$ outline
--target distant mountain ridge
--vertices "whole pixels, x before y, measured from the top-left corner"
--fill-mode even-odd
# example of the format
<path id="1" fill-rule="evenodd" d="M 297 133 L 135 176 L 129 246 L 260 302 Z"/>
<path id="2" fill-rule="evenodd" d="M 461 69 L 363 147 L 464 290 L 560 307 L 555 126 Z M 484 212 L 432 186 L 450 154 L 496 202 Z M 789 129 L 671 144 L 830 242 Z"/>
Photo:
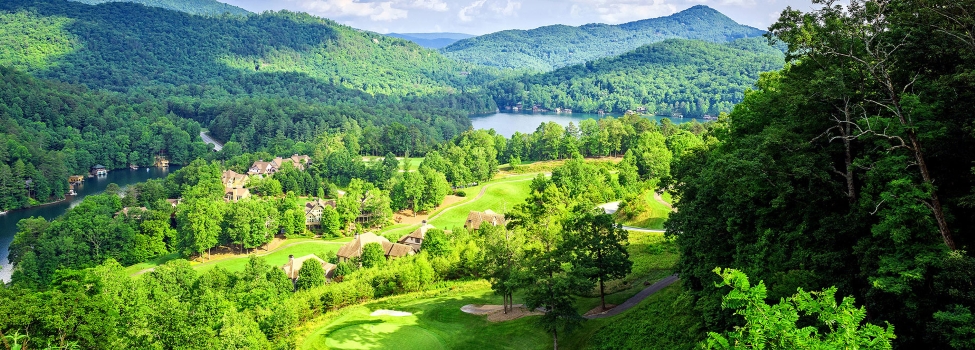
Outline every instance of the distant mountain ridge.
<path id="1" fill-rule="evenodd" d="M 70 0 L 92 5 L 113 2 L 128 2 L 141 4 L 152 7 L 156 7 L 199 15 L 219 15 L 227 13 L 234 15 L 248 15 L 254 14 L 242 8 L 213 0 Z"/>
<path id="2" fill-rule="evenodd" d="M 674 38 L 693 39 L 719 43 L 729 42 L 738 39 L 764 35 L 763 30 L 739 24 L 718 11 L 704 5 L 697 5 L 669 16 L 643 20 L 617 25 L 589 24 L 578 27 L 559 25 L 547 26 L 529 30 L 508 30 L 462 40 L 444 48 L 442 52 L 448 57 L 472 63 L 505 68 L 530 69 L 541 71 L 550 71 L 558 68 L 622 54 L 644 45 Z"/>
<path id="3" fill-rule="evenodd" d="M 474 37 L 473 35 L 458 33 L 389 33 L 387 36 L 404 39 L 415 43 L 426 48 L 435 49 L 440 49 L 450 45 L 460 40 L 466 39 Z"/>

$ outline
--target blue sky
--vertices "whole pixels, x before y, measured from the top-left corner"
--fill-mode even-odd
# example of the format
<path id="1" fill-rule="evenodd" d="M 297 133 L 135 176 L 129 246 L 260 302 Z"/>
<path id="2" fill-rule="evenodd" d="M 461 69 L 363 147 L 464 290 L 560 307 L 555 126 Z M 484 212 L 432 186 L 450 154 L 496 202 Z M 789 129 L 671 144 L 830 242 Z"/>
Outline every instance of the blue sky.
<path id="1" fill-rule="evenodd" d="M 580 25 L 590 23 L 603 23 L 614 24 L 669 15 L 695 5 L 702 4 L 714 8 L 740 23 L 764 29 L 774 22 L 780 12 L 788 6 L 806 11 L 814 8 L 810 0 L 219 0 L 254 12 L 285 9 L 309 13 L 358 28 L 384 33 L 393 32 L 405 33 L 418 32 L 458 32 L 479 35 L 507 29 L 530 29 L 553 24 Z"/>

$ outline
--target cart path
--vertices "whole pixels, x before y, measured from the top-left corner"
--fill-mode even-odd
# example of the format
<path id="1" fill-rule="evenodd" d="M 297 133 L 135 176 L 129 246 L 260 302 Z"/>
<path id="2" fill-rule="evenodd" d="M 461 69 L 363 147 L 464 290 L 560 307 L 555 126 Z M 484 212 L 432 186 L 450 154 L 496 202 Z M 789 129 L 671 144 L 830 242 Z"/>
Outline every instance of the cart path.
<path id="1" fill-rule="evenodd" d="M 639 304 L 648 297 L 679 280 L 678 274 L 674 274 L 658 281 L 638 293 L 623 303 L 605 312 L 584 317 L 588 319 L 600 319 L 615 316 L 628 310 Z"/>

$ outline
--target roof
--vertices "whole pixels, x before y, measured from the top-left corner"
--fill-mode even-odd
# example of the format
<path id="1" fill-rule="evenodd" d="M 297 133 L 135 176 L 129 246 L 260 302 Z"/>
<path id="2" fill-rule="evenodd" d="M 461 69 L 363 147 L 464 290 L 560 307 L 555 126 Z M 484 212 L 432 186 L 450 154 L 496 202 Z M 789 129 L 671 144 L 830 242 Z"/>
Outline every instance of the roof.
<path id="1" fill-rule="evenodd" d="M 393 243 L 384 237 L 376 235 L 370 232 L 359 235 L 356 239 L 342 246 L 337 253 L 337 256 L 344 258 L 353 258 L 361 256 L 362 252 L 364 246 L 371 243 L 378 243 L 382 246 L 384 253 L 387 257 L 400 257 L 408 255 L 413 252 L 413 248 L 407 245 L 397 243 Z"/>
<path id="2" fill-rule="evenodd" d="M 92 167 L 94 169 L 105 169 L 105 166 L 100 164 L 98 164 Z"/>
<path id="3" fill-rule="evenodd" d="M 483 212 L 471 211 L 468 216 L 466 223 L 465 221 L 464 227 L 470 230 L 475 230 L 479 229 L 482 223 L 486 222 L 495 226 L 505 224 L 505 220 L 504 215 L 493 212 L 490 209 Z"/>
<path id="4" fill-rule="evenodd" d="M 237 173 L 231 170 L 227 170 L 222 173 L 221 181 L 225 184 L 229 182 L 232 183 L 239 183 L 244 181 L 249 177 L 246 175 Z"/>
<path id="5" fill-rule="evenodd" d="M 326 206 L 331 206 L 332 208 L 336 208 L 336 200 L 330 200 L 316 199 L 305 204 L 305 209 L 306 213 L 311 210 L 319 206 L 323 207 Z"/>
<path id="6" fill-rule="evenodd" d="M 336 266 L 336 265 L 327 262 L 313 254 L 300 257 L 299 258 L 295 258 L 282 266 L 282 268 L 290 279 L 297 279 L 300 269 L 304 263 L 310 260 L 312 261 L 316 261 L 321 264 L 325 272 L 326 278 L 333 278 Z"/>
<path id="7" fill-rule="evenodd" d="M 409 234 L 403 236 L 396 242 L 399 244 L 407 245 L 412 248 L 414 252 L 420 252 L 420 245 L 414 241 L 409 241 L 408 238 L 414 238 L 422 242 L 425 237 L 426 232 L 431 229 L 435 228 L 434 226 L 427 223 L 424 223 L 421 227 Z"/>

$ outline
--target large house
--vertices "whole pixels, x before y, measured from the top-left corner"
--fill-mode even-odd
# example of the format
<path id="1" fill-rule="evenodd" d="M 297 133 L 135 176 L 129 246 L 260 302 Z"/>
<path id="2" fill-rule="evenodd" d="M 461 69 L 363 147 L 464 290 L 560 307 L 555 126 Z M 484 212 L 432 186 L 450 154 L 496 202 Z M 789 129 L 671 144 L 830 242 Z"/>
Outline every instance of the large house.
<path id="1" fill-rule="evenodd" d="M 355 240 L 341 247 L 337 253 L 339 262 L 347 261 L 356 258 L 361 257 L 364 246 L 371 243 L 377 243 L 381 245 L 387 259 L 394 259 L 414 254 L 412 246 L 396 243 L 392 243 L 384 237 L 375 235 L 374 233 L 366 233 L 356 236 Z"/>
<path id="2" fill-rule="evenodd" d="M 319 227 L 321 224 L 321 220 L 325 206 L 329 206 L 336 209 L 336 200 L 329 200 L 317 199 L 317 200 L 306 203 L 305 210 L 306 226 L 311 227 Z"/>
<path id="3" fill-rule="evenodd" d="M 296 154 L 287 158 L 277 157 L 270 162 L 260 161 L 255 162 L 249 170 L 247 174 L 254 175 L 271 175 L 278 171 L 286 163 L 290 163 L 297 169 L 303 171 L 311 161 L 310 157 L 306 155 L 298 155 Z"/>
<path id="4" fill-rule="evenodd" d="M 222 173 L 221 181 L 224 187 L 224 198 L 226 201 L 235 202 L 241 200 L 241 199 L 250 197 L 250 193 L 248 189 L 244 187 L 248 181 L 248 176 L 243 174 L 239 174 L 231 170 L 227 170 Z"/>
<path id="5" fill-rule="evenodd" d="M 288 263 L 284 264 L 282 268 L 289 278 L 294 282 L 298 279 L 300 270 L 304 263 L 317 263 L 321 264 L 324 271 L 325 272 L 326 282 L 330 282 L 334 276 L 336 265 L 329 263 L 325 261 L 313 254 L 312 254 L 297 258 L 290 254 Z"/>
<path id="6" fill-rule="evenodd" d="M 471 231 L 478 230 L 482 224 L 487 223 L 494 226 L 505 225 L 505 220 L 504 215 L 496 213 L 489 209 L 483 212 L 471 211 L 468 216 L 464 226 L 466 229 Z"/>
<path id="7" fill-rule="evenodd" d="M 426 232 L 430 229 L 436 228 L 434 226 L 429 224 L 424 220 L 422 226 L 416 230 L 411 233 L 400 238 L 397 243 L 405 245 L 412 247 L 414 253 L 418 253 L 421 249 L 422 244 L 425 237 Z"/>

